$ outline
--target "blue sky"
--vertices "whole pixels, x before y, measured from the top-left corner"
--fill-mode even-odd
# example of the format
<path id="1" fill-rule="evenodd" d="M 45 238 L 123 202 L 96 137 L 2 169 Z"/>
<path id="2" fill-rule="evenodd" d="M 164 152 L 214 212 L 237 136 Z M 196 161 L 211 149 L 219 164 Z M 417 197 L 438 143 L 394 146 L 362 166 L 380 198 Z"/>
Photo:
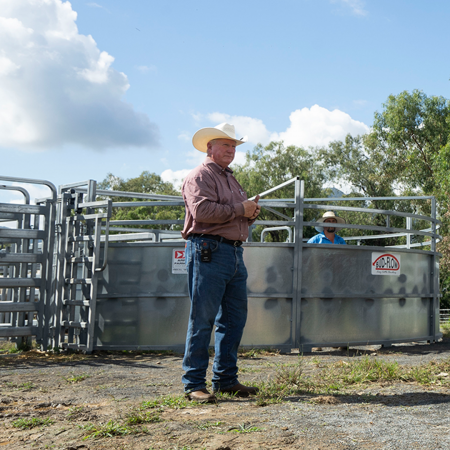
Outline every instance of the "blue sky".
<path id="1" fill-rule="evenodd" d="M 199 128 L 213 126 L 225 121 L 234 123 L 240 136 L 247 135 L 250 142 L 240 147 L 236 161 L 242 161 L 244 152 L 259 142 L 266 144 L 274 139 L 305 147 L 323 145 L 348 133 L 359 134 L 366 132 L 372 124 L 374 111 L 379 111 L 389 95 L 419 88 L 429 95 L 449 96 L 450 70 L 448 20 L 450 16 L 450 2 L 443 0 L 286 0 L 278 1 L 231 0 L 227 2 L 166 0 L 96 0 L 74 0 L 69 3 L 59 0 L 1 0 L 0 9 L 0 134 L 1 175 L 46 179 L 56 185 L 89 179 L 103 180 L 109 172 L 124 178 L 136 177 L 144 170 L 160 174 L 167 180 L 179 180 L 205 156 L 192 148 L 191 137 Z M 12 195 L 0 192 L 0 201 L 7 201 Z M 32 195 L 42 196 L 46 191 L 33 189 Z"/>

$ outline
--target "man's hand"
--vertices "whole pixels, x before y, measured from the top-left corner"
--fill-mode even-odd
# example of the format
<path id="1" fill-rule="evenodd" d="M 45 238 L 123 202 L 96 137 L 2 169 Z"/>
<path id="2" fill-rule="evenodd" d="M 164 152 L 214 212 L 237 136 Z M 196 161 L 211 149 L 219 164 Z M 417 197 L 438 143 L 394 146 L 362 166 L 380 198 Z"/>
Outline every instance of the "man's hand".
<path id="1" fill-rule="evenodd" d="M 258 202 L 260 197 L 258 194 L 255 199 L 255 201 L 247 200 L 242 203 L 245 209 L 244 216 L 245 217 L 249 218 L 251 220 L 255 219 L 259 214 L 261 208 L 258 204 Z"/>

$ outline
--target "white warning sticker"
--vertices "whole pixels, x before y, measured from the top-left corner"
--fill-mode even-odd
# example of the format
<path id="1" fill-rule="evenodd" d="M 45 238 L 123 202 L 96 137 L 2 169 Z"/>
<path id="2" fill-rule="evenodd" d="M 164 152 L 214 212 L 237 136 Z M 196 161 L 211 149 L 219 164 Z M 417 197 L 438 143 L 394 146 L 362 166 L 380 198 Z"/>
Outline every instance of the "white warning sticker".
<path id="1" fill-rule="evenodd" d="M 185 249 L 179 250 L 181 249 L 174 249 L 173 251 L 172 264 L 172 273 L 175 274 L 187 274 L 186 268 L 185 265 Z"/>
<path id="2" fill-rule="evenodd" d="M 400 254 L 388 253 L 377 253 L 373 252 L 372 255 L 372 268 L 371 273 L 374 275 L 400 275 L 401 264 L 400 259 Z"/>

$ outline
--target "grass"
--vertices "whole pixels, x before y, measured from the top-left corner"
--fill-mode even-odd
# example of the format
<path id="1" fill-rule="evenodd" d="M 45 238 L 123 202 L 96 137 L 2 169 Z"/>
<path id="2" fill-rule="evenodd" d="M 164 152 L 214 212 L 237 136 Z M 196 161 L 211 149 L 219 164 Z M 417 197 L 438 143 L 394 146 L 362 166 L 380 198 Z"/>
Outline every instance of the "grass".
<path id="1" fill-rule="evenodd" d="M 443 338 L 450 338 L 450 321 L 443 323 L 440 324 L 440 330 L 443 334 Z"/>
<path id="2" fill-rule="evenodd" d="M 313 363 L 317 368 L 313 375 L 308 375 L 304 373 L 306 363 L 301 356 L 295 365 L 278 365 L 275 375 L 266 382 L 261 382 L 258 386 L 260 390 L 255 399 L 258 406 L 283 402 L 286 397 L 305 394 L 324 395 L 343 394 L 347 389 L 382 382 L 414 382 L 424 385 L 450 385 L 450 359 L 438 362 L 432 361 L 428 363 L 413 367 L 402 367 L 396 362 L 388 362 L 366 356 L 366 357 L 352 361 L 341 361 L 334 363 Z"/>
<path id="3" fill-rule="evenodd" d="M 29 382 L 25 382 L 20 384 L 16 384 L 12 382 L 7 382 L 6 385 L 11 388 L 19 390 L 26 390 L 34 388 L 35 386 L 33 383 Z"/>
<path id="4" fill-rule="evenodd" d="M 276 355 L 280 353 L 280 351 L 276 349 L 266 348 L 239 348 L 238 353 L 239 357 L 244 358 L 258 358 L 262 356 L 271 356 Z"/>
<path id="5" fill-rule="evenodd" d="M 92 438 L 112 437 L 117 436 L 123 436 L 131 434 L 135 434 L 143 431 L 142 429 L 136 430 L 129 427 L 116 422 L 111 420 L 104 424 L 95 424 L 91 423 L 78 427 L 84 430 L 88 434 L 82 439 L 84 440 Z"/>
<path id="6" fill-rule="evenodd" d="M 147 401 L 143 401 L 140 406 L 141 409 L 145 409 L 160 408 L 168 407 L 174 409 L 183 409 L 188 406 L 197 406 L 201 404 L 194 401 L 189 400 L 185 395 L 169 395 L 171 396 L 166 396 L 153 400 Z"/>
<path id="7" fill-rule="evenodd" d="M 157 412 L 151 411 L 143 411 L 139 409 L 133 409 L 127 413 L 125 421 L 126 425 L 137 425 L 145 423 L 152 423 L 161 422 L 162 420 L 160 416 Z"/>
<path id="8" fill-rule="evenodd" d="M 76 383 L 84 380 L 90 377 L 91 376 L 85 373 L 81 373 L 83 374 L 76 375 L 72 374 L 72 376 L 62 377 L 69 383 Z"/>
<path id="9" fill-rule="evenodd" d="M 12 422 L 12 427 L 23 429 L 23 430 L 28 429 L 34 428 L 40 426 L 48 426 L 54 423 L 53 419 L 47 418 L 32 418 L 28 419 L 22 418 L 16 420 Z"/>
<path id="10" fill-rule="evenodd" d="M 209 429 L 221 426 L 224 423 L 220 421 L 216 422 L 209 422 L 210 421 L 197 425 L 197 428 L 204 431 Z"/>

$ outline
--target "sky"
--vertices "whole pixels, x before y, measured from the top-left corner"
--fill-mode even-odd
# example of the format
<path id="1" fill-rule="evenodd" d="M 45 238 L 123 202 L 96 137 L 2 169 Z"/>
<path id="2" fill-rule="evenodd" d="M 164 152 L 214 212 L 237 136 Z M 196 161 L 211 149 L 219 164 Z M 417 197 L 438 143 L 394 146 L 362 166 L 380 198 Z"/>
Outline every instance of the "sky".
<path id="1" fill-rule="evenodd" d="M 243 163 L 246 152 L 259 143 L 266 145 L 273 140 L 304 147 L 322 146 L 351 134 L 362 134 L 370 130 L 375 112 L 381 110 L 389 95 L 419 89 L 427 95 L 449 96 L 450 70 L 448 21 L 450 9 L 448 0 L 284 0 L 277 1 L 253 0 L 218 2 L 198 0 L 71 0 L 0 0 L 0 176 L 49 180 L 56 186 L 91 179 L 102 181 L 109 173 L 125 179 L 135 177 L 147 169 L 178 186 L 184 176 L 204 159 L 204 154 L 194 149 L 191 140 L 196 130 L 226 122 L 235 124 L 238 137 L 247 136 L 249 141 L 238 148 L 235 162 Z M 27 185 L 32 198 L 47 196 L 48 188 Z M 0 190 L 0 202 L 17 201 L 22 195 Z"/>

